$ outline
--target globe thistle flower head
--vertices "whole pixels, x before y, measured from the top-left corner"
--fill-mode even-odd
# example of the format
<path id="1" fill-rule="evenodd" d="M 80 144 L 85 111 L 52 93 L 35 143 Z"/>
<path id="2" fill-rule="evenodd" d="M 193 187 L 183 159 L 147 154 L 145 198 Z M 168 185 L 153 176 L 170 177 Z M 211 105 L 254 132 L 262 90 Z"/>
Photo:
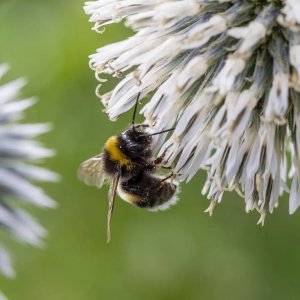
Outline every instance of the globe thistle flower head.
<path id="1" fill-rule="evenodd" d="M 159 0 L 155 1 L 133 0 L 100 0 L 85 3 L 85 10 L 95 24 L 93 28 L 98 32 L 105 25 L 122 21 L 136 32 L 130 38 L 100 48 L 90 58 L 90 64 L 101 82 L 101 74 L 108 74 L 121 80 L 110 93 L 102 95 L 98 92 L 109 116 L 112 121 L 131 108 L 138 93 L 149 100 L 144 100 L 141 112 L 153 131 L 159 131 L 175 126 L 172 136 L 168 138 L 166 134 L 155 138 L 156 150 L 167 151 L 166 162 L 179 174 L 182 181 L 190 181 L 200 168 L 207 171 L 207 180 L 202 192 L 212 201 L 207 211 L 211 214 L 216 203 L 221 202 L 224 192 L 234 190 L 245 199 L 246 212 L 256 209 L 261 215 L 259 222 L 263 224 L 265 215 L 277 207 L 279 198 L 285 191 L 290 193 L 289 212 L 293 214 L 300 204 L 300 171 L 299 158 L 300 137 L 299 133 L 300 117 L 300 2 L 296 0 L 239 0 Z M 292 180 L 289 188 L 288 175 Z M 288 163 L 290 157 L 292 162 L 291 168 Z"/>
<path id="2" fill-rule="evenodd" d="M 43 208 L 51 208 L 57 205 L 51 198 L 46 195 L 42 189 L 29 182 L 32 181 L 55 181 L 59 178 L 56 174 L 40 167 L 32 165 L 32 162 L 52 156 L 55 152 L 45 148 L 33 139 L 43 133 L 49 131 L 50 127 L 48 124 L 23 124 L 19 123 L 23 116 L 24 111 L 36 102 L 34 98 L 21 100 L 18 97 L 20 90 L 26 82 L 22 79 L 4 84 L 0 85 L 0 222 L 4 231 L 19 241 L 39 247 L 43 245 L 42 239 L 46 234 L 46 230 L 23 209 L 28 203 Z M 9 254 L 5 247 L 0 245 L 0 271 L 5 275 L 9 277 L 14 277 L 15 273 L 11 263 L 11 259 Z M 0 65 L 0 80 L 8 69 L 7 65 Z"/>

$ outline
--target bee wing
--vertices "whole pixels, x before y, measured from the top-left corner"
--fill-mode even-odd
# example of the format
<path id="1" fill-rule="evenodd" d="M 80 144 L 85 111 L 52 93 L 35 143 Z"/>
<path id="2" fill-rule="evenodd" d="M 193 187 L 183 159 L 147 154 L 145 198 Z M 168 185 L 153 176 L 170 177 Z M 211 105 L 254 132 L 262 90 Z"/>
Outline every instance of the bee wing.
<path id="1" fill-rule="evenodd" d="M 104 172 L 103 165 L 103 159 L 102 154 L 100 154 L 87 160 L 81 163 L 77 173 L 79 179 L 88 185 L 92 185 L 100 188 L 104 183 L 107 179 L 107 177 Z"/>
<path id="2" fill-rule="evenodd" d="M 116 192 L 120 176 L 121 175 L 117 175 L 113 180 L 112 186 L 110 187 L 109 196 L 109 204 L 107 220 L 107 243 L 109 243 L 111 238 L 111 228 L 110 230 L 112 220 L 112 216 L 114 207 Z"/>

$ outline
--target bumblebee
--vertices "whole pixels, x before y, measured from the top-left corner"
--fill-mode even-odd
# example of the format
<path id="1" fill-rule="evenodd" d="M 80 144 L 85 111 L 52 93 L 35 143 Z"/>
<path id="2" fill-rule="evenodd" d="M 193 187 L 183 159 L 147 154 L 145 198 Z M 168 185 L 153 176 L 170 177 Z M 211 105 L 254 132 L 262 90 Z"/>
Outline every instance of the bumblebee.
<path id="1" fill-rule="evenodd" d="M 129 128 L 117 135 L 110 137 L 105 144 L 102 153 L 83 162 L 78 169 L 78 178 L 89 185 L 93 185 L 100 188 L 106 182 L 110 183 L 108 216 L 107 225 L 107 241 L 110 242 L 110 228 L 116 193 L 120 196 L 120 198 L 133 205 L 153 211 L 166 209 L 171 205 L 176 203 L 176 195 L 178 191 L 178 183 L 173 180 L 174 174 L 172 173 L 165 177 L 159 176 L 158 172 L 162 166 L 165 153 L 154 160 L 152 150 L 152 136 L 174 130 L 174 128 L 151 134 L 146 132 L 147 125 L 143 124 L 135 124 L 135 116 L 140 94 L 138 94 L 133 114 L 132 124 Z"/>

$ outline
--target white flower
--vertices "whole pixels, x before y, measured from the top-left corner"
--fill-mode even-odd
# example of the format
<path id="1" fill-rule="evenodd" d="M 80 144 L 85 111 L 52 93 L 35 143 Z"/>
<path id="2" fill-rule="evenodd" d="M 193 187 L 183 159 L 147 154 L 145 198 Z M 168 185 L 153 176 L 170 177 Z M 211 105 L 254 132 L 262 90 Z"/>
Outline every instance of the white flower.
<path id="1" fill-rule="evenodd" d="M 156 137 L 155 144 L 156 150 L 167 150 L 166 161 L 179 175 L 181 180 L 189 181 L 200 169 L 207 170 L 208 176 L 203 191 L 212 202 L 207 212 L 211 213 L 216 203 L 221 201 L 224 191 L 236 190 L 245 200 L 246 212 L 255 209 L 262 215 L 258 223 L 263 223 L 267 212 L 272 212 L 284 191 L 289 192 L 288 172 L 292 180 L 290 195 L 290 213 L 294 212 L 300 205 L 300 0 L 229 1 L 215 0 L 117 0 L 111 1 L 100 0 L 85 3 L 85 12 L 91 15 L 90 21 L 95 23 L 94 29 L 100 29 L 103 25 L 125 20 L 125 24 L 135 31 L 133 37 L 98 49 L 96 54 L 90 56 L 90 64 L 100 80 L 101 73 L 119 77 L 120 81 L 112 91 L 100 96 L 110 118 L 114 120 L 134 105 L 137 94 L 141 92 L 142 97 L 151 96 L 149 101 L 143 100 L 144 106 L 141 111 L 153 132 L 176 126 L 168 140 L 166 134 Z M 292 162 L 291 171 L 287 172 L 289 156 Z"/>
<path id="2" fill-rule="evenodd" d="M 24 109 L 25 110 L 36 102 L 33 98 L 21 100 L 18 97 L 20 90 L 25 83 L 23 79 L 19 79 L 12 82 L 0 85 L 0 222 L 3 230 L 13 237 L 21 242 L 30 244 L 34 246 L 43 246 L 42 238 L 46 235 L 46 230 L 23 209 L 26 203 L 35 205 L 44 208 L 55 207 L 56 203 L 44 193 L 42 189 L 29 182 L 30 181 L 54 181 L 58 178 L 56 174 L 45 169 L 31 164 L 33 162 L 53 155 L 53 151 L 45 148 L 37 142 L 32 139 L 37 136 L 50 130 L 50 126 L 46 124 L 20 124 L 19 121 L 23 116 Z M 15 273 L 11 263 L 11 259 L 8 252 L 5 247 L 0 245 L 0 272 L 9 277 L 13 277 Z M 0 65 L 0 80 L 6 72 L 8 67 L 5 65 Z"/>

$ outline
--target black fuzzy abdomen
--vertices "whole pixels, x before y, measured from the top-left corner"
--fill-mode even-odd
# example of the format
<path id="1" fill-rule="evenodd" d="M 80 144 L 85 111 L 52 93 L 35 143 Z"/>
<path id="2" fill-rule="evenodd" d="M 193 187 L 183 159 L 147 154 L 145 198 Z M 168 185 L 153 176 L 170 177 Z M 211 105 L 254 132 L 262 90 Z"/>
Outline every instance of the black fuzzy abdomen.
<path id="1" fill-rule="evenodd" d="M 138 203 L 136 204 L 140 207 L 145 208 L 155 208 L 160 206 L 166 203 L 172 199 L 176 191 L 176 186 L 173 184 L 168 182 L 164 182 L 157 190 L 153 188 L 148 195 L 147 198 L 143 199 Z"/>
<path id="2" fill-rule="evenodd" d="M 144 173 L 139 176 L 134 177 L 127 181 L 121 182 L 121 187 L 123 191 L 129 194 L 136 196 L 136 200 L 134 204 L 142 208 L 152 209 L 161 205 L 171 200 L 174 195 L 176 191 L 177 186 L 171 183 L 167 182 L 161 182 L 160 178 L 152 176 Z"/>

